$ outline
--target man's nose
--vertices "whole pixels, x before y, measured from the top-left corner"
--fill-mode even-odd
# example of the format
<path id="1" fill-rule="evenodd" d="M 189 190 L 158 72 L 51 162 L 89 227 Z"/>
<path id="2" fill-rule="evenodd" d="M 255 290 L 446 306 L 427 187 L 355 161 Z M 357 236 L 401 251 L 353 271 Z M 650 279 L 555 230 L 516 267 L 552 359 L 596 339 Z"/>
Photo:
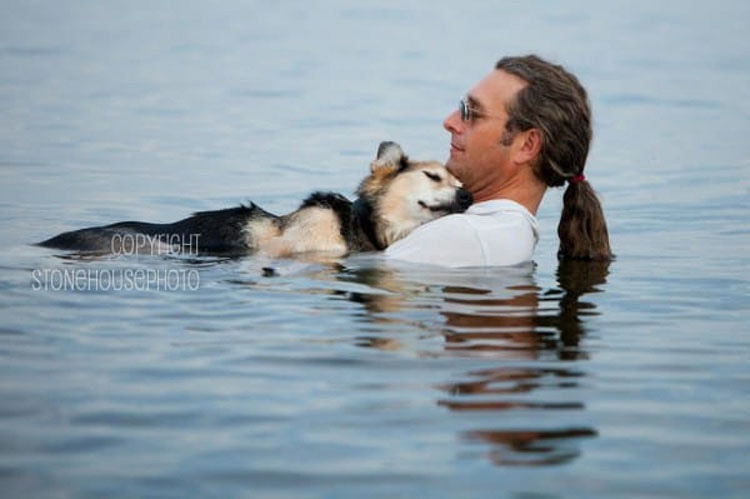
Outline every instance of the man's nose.
<path id="1" fill-rule="evenodd" d="M 444 119 L 443 125 L 446 130 L 451 133 L 461 133 L 461 122 L 458 110 L 454 110 Z"/>

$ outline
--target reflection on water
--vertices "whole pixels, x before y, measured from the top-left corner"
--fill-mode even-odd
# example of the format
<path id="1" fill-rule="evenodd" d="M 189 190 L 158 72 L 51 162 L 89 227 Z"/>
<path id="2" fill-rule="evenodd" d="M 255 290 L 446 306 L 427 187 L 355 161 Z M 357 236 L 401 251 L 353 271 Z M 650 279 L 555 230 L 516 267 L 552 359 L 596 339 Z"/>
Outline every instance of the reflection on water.
<path id="1" fill-rule="evenodd" d="M 413 277 L 382 266 L 343 270 L 336 277 L 342 281 L 359 283 L 384 293 L 335 291 L 351 301 L 362 304 L 372 322 L 379 323 L 401 321 L 394 313 L 419 303 L 418 295 L 432 295 L 433 300 L 424 300 L 422 307 L 437 308 L 445 321 L 440 327 L 443 338 L 443 355 L 476 357 L 497 362 L 496 366 L 465 372 L 460 379 L 439 384 L 437 388 L 446 394 L 436 402 L 452 411 L 468 412 L 479 411 L 497 413 L 497 426 L 471 429 L 462 432 L 462 438 L 491 445 L 490 458 L 496 465 L 547 465 L 564 463 L 581 455 L 581 440 L 597 436 L 597 429 L 587 426 L 549 427 L 556 411 L 585 411 L 585 404 L 574 396 L 574 389 L 585 383 L 586 373 L 574 363 L 590 356 L 582 342 L 586 332 L 586 317 L 597 314 L 595 304 L 581 300 L 586 294 L 604 291 L 609 262 L 563 261 L 557 269 L 558 288 L 544 291 L 534 283 L 533 266 L 468 272 L 461 275 L 444 272 L 425 281 L 421 273 L 421 284 L 415 284 Z M 552 413 L 543 428 L 505 425 L 503 415 L 510 411 L 522 411 L 539 414 Z M 396 337 L 358 337 L 357 346 L 393 351 L 405 347 Z M 545 361 L 556 360 L 555 367 L 536 367 L 524 365 L 530 361 Z M 573 393 L 570 397 L 560 399 L 560 394 Z M 551 393 L 555 400 L 545 399 Z"/>
<path id="2" fill-rule="evenodd" d="M 597 436 L 596 430 L 588 428 L 572 428 L 574 429 L 529 431 L 519 430 L 505 430 L 473 431 L 466 434 L 467 438 L 474 438 L 491 444 L 493 448 L 490 452 L 490 456 L 493 462 L 498 465 L 545 465 L 562 464 L 579 456 L 580 450 L 578 443 L 579 439 Z"/>

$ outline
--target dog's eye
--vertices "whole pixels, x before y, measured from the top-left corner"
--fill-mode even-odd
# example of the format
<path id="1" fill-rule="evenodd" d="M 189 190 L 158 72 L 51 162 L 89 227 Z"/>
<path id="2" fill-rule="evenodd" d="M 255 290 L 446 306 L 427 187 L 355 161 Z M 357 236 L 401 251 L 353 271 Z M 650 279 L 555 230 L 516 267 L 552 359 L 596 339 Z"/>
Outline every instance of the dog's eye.
<path id="1" fill-rule="evenodd" d="M 438 175 L 427 171 L 423 171 L 423 172 L 427 177 L 436 182 L 441 182 L 442 178 Z"/>

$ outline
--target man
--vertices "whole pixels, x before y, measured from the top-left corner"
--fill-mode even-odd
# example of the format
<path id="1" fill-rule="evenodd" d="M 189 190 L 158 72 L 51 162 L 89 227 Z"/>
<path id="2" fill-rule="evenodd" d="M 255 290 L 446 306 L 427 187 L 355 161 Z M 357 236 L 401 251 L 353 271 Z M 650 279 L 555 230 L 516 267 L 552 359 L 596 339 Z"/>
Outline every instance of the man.
<path id="1" fill-rule="evenodd" d="M 560 66 L 554 65 L 534 55 L 502 58 L 493 70 L 473 87 L 459 105 L 444 121 L 443 126 L 451 135 L 450 157 L 446 165 L 473 195 L 475 203 L 463 214 L 451 215 L 422 226 L 387 249 L 386 256 L 394 259 L 456 267 L 498 265 L 512 265 L 530 260 L 538 238 L 538 225 L 535 215 L 548 186 L 560 186 L 568 181 L 558 233 L 560 240 L 559 258 L 612 259 L 605 220 L 599 202 L 583 174 L 583 170 L 592 136 L 590 110 L 586 92 L 575 77 Z"/>

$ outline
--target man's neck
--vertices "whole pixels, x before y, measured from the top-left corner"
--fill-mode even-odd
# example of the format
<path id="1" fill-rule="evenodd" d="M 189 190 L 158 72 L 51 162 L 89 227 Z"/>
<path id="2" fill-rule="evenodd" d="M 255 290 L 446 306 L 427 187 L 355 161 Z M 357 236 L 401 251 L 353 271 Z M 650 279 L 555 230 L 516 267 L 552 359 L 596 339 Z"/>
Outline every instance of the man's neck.
<path id="1" fill-rule="evenodd" d="M 522 181 L 518 179 L 515 181 L 512 179 L 499 187 L 491 186 L 473 194 L 475 203 L 492 200 L 501 199 L 508 199 L 516 202 L 522 205 L 535 216 L 546 190 L 546 185 L 537 179 Z"/>

